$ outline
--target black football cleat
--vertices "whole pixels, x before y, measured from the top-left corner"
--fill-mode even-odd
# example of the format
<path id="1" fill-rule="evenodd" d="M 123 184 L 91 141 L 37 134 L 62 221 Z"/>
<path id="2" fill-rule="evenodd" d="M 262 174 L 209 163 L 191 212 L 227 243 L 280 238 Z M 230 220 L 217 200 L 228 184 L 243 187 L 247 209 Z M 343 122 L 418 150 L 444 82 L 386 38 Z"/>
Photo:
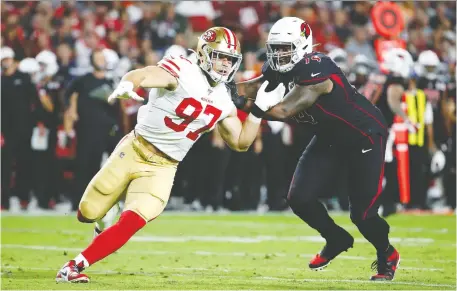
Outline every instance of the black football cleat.
<path id="1" fill-rule="evenodd" d="M 340 227 L 341 230 L 339 234 L 335 236 L 328 240 L 326 244 L 320 253 L 315 255 L 309 263 L 309 268 L 312 270 L 319 271 L 323 269 L 328 266 L 333 259 L 343 252 L 348 250 L 348 249 L 353 247 L 354 239 L 347 231 Z"/>
<path id="2" fill-rule="evenodd" d="M 377 260 L 372 263 L 372 269 L 377 271 L 376 275 L 371 276 L 370 280 L 375 281 L 393 281 L 395 273 L 399 266 L 400 260 L 400 255 L 396 249 L 392 246 L 389 246 L 388 252 L 377 255 Z"/>

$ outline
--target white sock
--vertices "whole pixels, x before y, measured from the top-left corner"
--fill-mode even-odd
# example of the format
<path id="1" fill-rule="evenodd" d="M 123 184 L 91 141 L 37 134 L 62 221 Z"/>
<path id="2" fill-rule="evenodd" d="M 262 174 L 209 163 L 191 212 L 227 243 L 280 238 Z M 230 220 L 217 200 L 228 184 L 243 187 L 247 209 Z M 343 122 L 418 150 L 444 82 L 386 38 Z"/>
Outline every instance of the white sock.
<path id="1" fill-rule="evenodd" d="M 81 262 L 83 262 L 84 268 L 85 268 L 89 267 L 89 263 L 85 257 L 81 254 L 80 254 L 74 259 L 77 265 Z"/>

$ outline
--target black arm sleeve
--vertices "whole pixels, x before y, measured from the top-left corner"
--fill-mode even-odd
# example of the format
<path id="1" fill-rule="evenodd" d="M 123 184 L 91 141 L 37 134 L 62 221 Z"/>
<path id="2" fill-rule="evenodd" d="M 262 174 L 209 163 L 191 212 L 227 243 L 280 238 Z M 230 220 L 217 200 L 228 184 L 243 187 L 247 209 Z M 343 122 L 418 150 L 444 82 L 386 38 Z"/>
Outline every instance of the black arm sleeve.
<path id="1" fill-rule="evenodd" d="M 31 78 L 28 74 L 24 74 L 24 82 L 27 87 L 27 93 L 32 103 L 36 103 L 39 104 L 40 100 L 38 93 L 38 91 L 36 85 L 32 82 Z"/>
<path id="2" fill-rule="evenodd" d="M 64 105 L 66 109 L 70 104 L 70 99 L 72 94 L 76 92 L 77 93 L 81 92 L 80 91 L 82 80 L 83 77 L 78 77 L 73 80 L 65 90 L 64 97 Z"/>
<path id="3" fill-rule="evenodd" d="M 240 96 L 237 89 L 236 83 L 233 81 L 230 82 L 225 84 L 229 93 L 231 97 L 233 102 L 238 109 L 243 109 L 246 104 L 247 100 L 245 97 L 246 96 Z"/>

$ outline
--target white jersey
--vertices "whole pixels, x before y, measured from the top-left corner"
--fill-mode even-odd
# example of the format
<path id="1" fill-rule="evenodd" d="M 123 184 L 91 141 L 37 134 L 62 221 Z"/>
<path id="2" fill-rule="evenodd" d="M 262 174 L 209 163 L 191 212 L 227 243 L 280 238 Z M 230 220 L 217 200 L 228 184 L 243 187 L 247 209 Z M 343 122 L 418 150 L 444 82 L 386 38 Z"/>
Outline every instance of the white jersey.
<path id="1" fill-rule="evenodd" d="M 158 65 L 176 77 L 178 81 L 178 87 L 173 91 L 162 89 L 152 89 L 149 94 L 148 103 L 140 108 L 138 114 L 138 120 L 135 131 L 153 145 L 166 154 L 177 161 L 181 161 L 193 145 L 203 133 L 212 130 L 218 122 L 226 117 L 236 108 L 224 83 L 211 87 L 199 66 L 184 57 L 173 57 L 169 56 L 161 60 Z"/>

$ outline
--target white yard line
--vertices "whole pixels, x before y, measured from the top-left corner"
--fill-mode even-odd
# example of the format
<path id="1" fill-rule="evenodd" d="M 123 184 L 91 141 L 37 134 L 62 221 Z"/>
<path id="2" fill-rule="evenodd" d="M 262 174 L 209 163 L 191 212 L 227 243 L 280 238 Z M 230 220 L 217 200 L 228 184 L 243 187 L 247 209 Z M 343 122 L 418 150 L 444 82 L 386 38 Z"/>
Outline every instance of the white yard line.
<path id="1" fill-rule="evenodd" d="M 282 257 L 291 256 L 295 257 L 297 254 L 273 253 L 261 253 L 239 252 L 219 252 L 205 251 L 201 250 L 184 252 L 150 250 L 136 250 L 120 249 L 119 253 L 143 255 L 169 255 L 192 254 L 200 256 L 217 256 L 240 257 L 264 257 L 268 255 Z M 82 248 L 73 248 L 45 245 L 34 245 L 12 244 L 2 244 L 1 249 L 18 249 L 41 250 L 53 251 L 80 252 Z M 455 263 L 455 260 L 438 260 L 432 259 L 428 260 L 420 259 L 411 259 L 403 257 L 402 262 L 418 262 L 431 261 L 439 263 Z M 367 260 L 372 261 L 375 257 L 350 256 L 340 255 L 338 259 L 355 260 Z M 313 254 L 300 254 L 301 257 L 309 258 L 315 255 Z"/>
<path id="2" fill-rule="evenodd" d="M 158 220 L 157 223 L 162 224 L 174 224 L 178 223 L 193 224 L 197 223 L 200 225 L 229 226 L 233 227 L 258 228 L 266 228 L 270 229 L 275 228 L 287 228 L 308 227 L 303 223 L 293 223 L 271 222 L 257 222 L 235 221 L 224 221 L 207 219 L 203 220 L 199 220 L 198 222 L 186 220 L 176 219 L 171 220 Z M 455 228 L 434 228 L 412 227 L 413 228 L 391 226 L 390 229 L 393 232 L 397 231 L 402 232 L 413 232 L 422 233 L 420 232 L 443 234 L 451 232 L 455 232 Z M 348 230 L 358 230 L 356 226 L 352 224 L 341 224 L 340 226 Z"/>
<path id="3" fill-rule="evenodd" d="M 320 236 L 267 236 L 269 235 L 251 237 L 247 236 L 154 236 L 142 235 L 140 236 L 135 236 L 130 240 L 140 242 L 189 242 L 193 241 L 200 242 L 247 243 L 276 242 L 299 242 L 320 243 L 325 242 L 325 239 Z M 390 237 L 390 242 L 398 244 L 420 246 L 433 244 L 435 240 L 431 238 L 406 238 Z M 356 238 L 355 243 L 370 243 L 362 238 Z M 455 248 L 455 243 L 448 245 Z"/>
<path id="4" fill-rule="evenodd" d="M 265 222 L 232 221 L 223 221 L 210 218 L 216 216 L 243 216 L 260 217 L 264 216 L 281 217 L 293 217 L 293 214 L 286 212 L 269 213 L 265 214 L 259 214 L 251 212 L 232 212 L 224 215 L 216 214 L 209 214 L 198 212 L 166 212 L 160 217 L 180 217 L 187 216 L 192 217 L 201 216 L 206 218 L 197 222 L 182 219 L 164 220 L 159 218 L 156 223 L 161 224 L 172 224 L 181 223 L 205 225 L 224 226 L 252 228 L 266 228 L 270 229 L 277 228 L 306 227 L 304 223 L 294 223 L 272 222 L 271 221 Z M 455 228 L 447 228 L 443 227 L 437 228 L 409 227 L 401 227 L 391 226 L 391 232 L 396 232 L 433 233 L 438 234 L 455 233 Z M 46 212 L 28 212 L 20 213 L 2 212 L 0 216 L 9 217 L 52 217 L 73 216 L 77 215 L 74 213 L 63 213 L 52 211 Z M 349 224 L 341 224 L 342 227 L 348 230 L 357 230 L 356 226 Z M 331 213 L 332 216 L 341 216 L 348 215 L 348 213 L 340 212 Z"/>
<path id="5" fill-rule="evenodd" d="M 171 243 L 196 242 L 211 242 L 216 243 L 220 242 L 224 243 L 228 242 L 233 243 L 257 243 L 274 241 L 287 242 L 298 242 L 321 243 L 326 241 L 322 237 L 313 235 L 305 236 L 274 236 L 270 235 L 250 236 L 165 236 L 143 235 L 136 235 L 130 240 L 137 242 L 167 242 Z M 440 244 L 435 244 L 435 240 L 431 238 L 417 237 L 399 238 L 401 237 L 390 237 L 390 242 L 397 244 L 411 246 L 421 246 L 433 244 L 442 247 L 456 247 L 455 241 L 448 241 L 440 240 Z M 80 234 L 89 236 L 89 233 L 85 231 L 59 230 L 24 228 L 3 228 L 1 232 L 26 233 L 35 233 L 40 234 L 44 233 L 63 234 Z M 355 243 L 369 243 L 363 238 L 356 238 Z"/>
<path id="6" fill-rule="evenodd" d="M 184 216 L 196 217 L 200 216 L 205 217 L 215 217 L 240 216 L 263 217 L 297 217 L 292 211 L 271 211 L 264 213 L 259 213 L 256 211 L 235 211 L 224 213 L 207 213 L 199 211 L 166 210 L 160 217 L 186 217 Z M 48 210 L 35 210 L 23 211 L 19 210 L 17 211 L 2 211 L 1 216 L 10 217 L 52 217 L 71 216 L 76 217 L 76 211 Z M 451 214 L 438 212 L 434 213 L 419 213 L 415 214 L 411 213 L 400 213 L 397 215 L 412 216 L 455 216 L 456 214 Z M 329 214 L 336 217 L 343 216 L 349 217 L 349 211 L 329 211 Z"/>
<path id="7" fill-rule="evenodd" d="M 291 281 L 299 283 L 313 282 L 330 283 L 351 283 L 374 284 L 397 285 L 423 286 L 426 287 L 443 287 L 456 288 L 456 285 L 446 284 L 433 284 L 418 282 L 404 282 L 400 281 L 382 282 L 373 282 L 368 280 L 348 279 L 345 280 L 341 279 L 304 279 L 300 278 L 298 279 L 263 276 L 261 277 L 236 276 L 226 275 L 217 275 L 205 274 L 205 277 L 230 278 L 245 279 L 257 279 L 277 281 Z M 128 275 L 151 276 L 161 276 L 160 274 L 156 273 L 132 271 L 126 271 L 120 272 L 108 270 L 104 270 L 102 271 L 89 271 L 90 274 L 111 275 L 111 274 L 118 275 Z M 13 270 L 17 269 L 28 270 L 55 271 L 57 270 L 52 268 L 32 267 L 4 266 L 2 266 L 2 269 Z M 171 274 L 170 277 L 176 276 L 185 277 L 195 277 L 195 274 Z M 168 268 L 175 270 L 194 270 L 194 268 Z M 2 271 L 2 276 L 9 273 Z M 195 270 L 202 270 L 199 268 L 195 268 Z"/>

